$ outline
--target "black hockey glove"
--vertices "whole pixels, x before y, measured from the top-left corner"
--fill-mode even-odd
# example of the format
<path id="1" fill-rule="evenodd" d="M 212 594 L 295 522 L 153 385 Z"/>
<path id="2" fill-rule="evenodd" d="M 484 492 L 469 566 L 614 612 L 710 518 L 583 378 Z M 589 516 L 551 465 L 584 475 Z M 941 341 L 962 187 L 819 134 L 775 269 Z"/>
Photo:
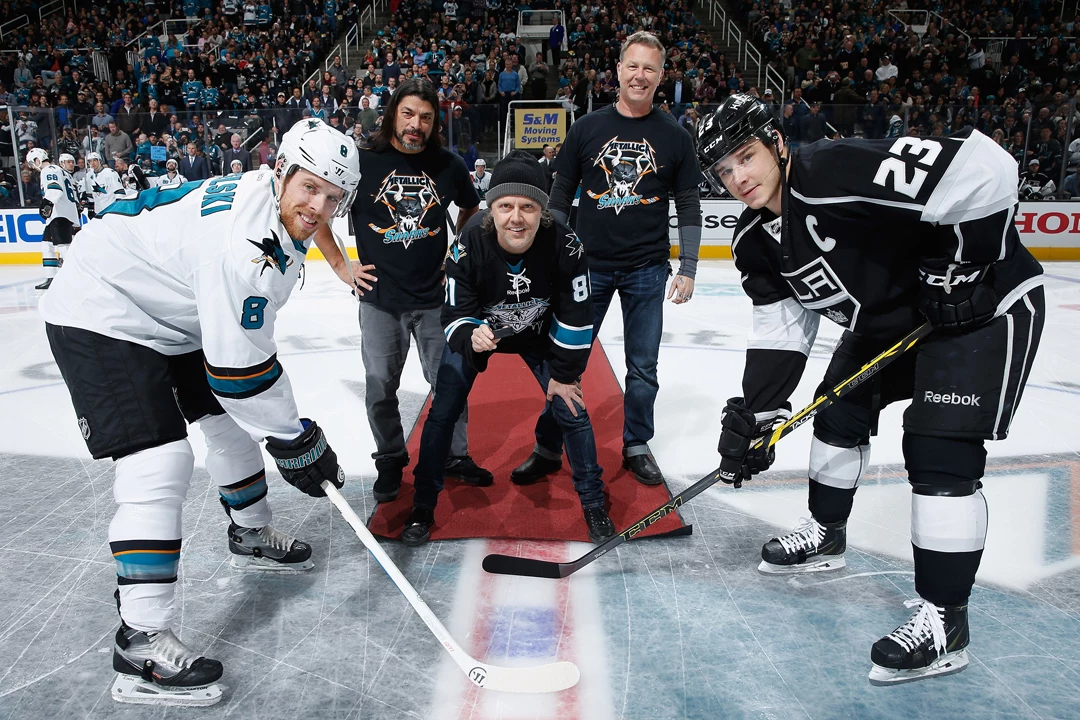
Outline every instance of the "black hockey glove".
<path id="1" fill-rule="evenodd" d="M 718 444 L 718 450 L 722 457 L 720 465 L 721 480 L 737 488 L 741 487 L 744 480 L 749 480 L 754 475 L 768 469 L 775 459 L 775 449 L 771 447 L 752 450 L 754 442 L 772 430 L 778 422 L 783 423 L 790 415 L 790 406 L 768 413 L 756 415 L 747 408 L 743 398 L 735 397 L 728 400 L 723 412 L 721 422 L 723 429 Z"/>
<path id="2" fill-rule="evenodd" d="M 338 464 L 336 453 L 330 448 L 322 431 L 313 420 L 303 419 L 304 432 L 294 440 L 288 441 L 270 437 L 266 438 L 267 450 L 274 459 L 279 471 L 286 481 L 303 492 L 313 497 L 324 497 L 326 492 L 321 488 L 322 481 L 327 480 L 339 488 L 344 485 L 344 474 Z"/>
<path id="3" fill-rule="evenodd" d="M 43 198 L 39 206 L 39 213 L 43 219 L 48 219 L 52 215 L 54 204 L 49 200 Z"/>
<path id="4" fill-rule="evenodd" d="M 997 310 L 999 299 L 992 285 L 993 265 L 967 264 L 962 265 L 943 260 L 923 259 L 920 268 L 920 310 L 936 330 L 952 333 L 966 332 L 992 320 Z"/>

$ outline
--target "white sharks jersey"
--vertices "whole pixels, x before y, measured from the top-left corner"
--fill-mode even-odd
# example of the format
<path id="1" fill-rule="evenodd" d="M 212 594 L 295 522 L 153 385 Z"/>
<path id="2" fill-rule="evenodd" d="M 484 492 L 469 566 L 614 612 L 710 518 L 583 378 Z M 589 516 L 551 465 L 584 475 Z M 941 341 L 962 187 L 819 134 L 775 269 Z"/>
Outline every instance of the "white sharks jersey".
<path id="1" fill-rule="evenodd" d="M 166 174 L 156 177 L 147 177 L 148 181 L 152 187 L 168 187 L 177 185 L 181 185 L 189 181 L 181 174 L 178 173 L 170 178 L 168 174 Z"/>
<path id="2" fill-rule="evenodd" d="M 100 171 L 95 171 L 87 168 L 82 192 L 93 200 L 95 214 L 100 214 L 115 200 L 125 196 L 126 192 L 119 175 L 111 168 L 104 165 Z"/>
<path id="3" fill-rule="evenodd" d="M 81 226 L 76 199 L 76 191 L 72 177 L 58 165 L 50 164 L 43 167 L 40 172 L 40 182 L 43 197 L 52 203 L 53 209 L 51 215 L 45 221 L 46 227 L 59 217 L 68 219 L 76 229 Z"/>
<path id="4" fill-rule="evenodd" d="M 272 173 L 266 170 L 144 190 L 135 197 L 118 199 L 84 229 L 39 307 L 46 323 L 75 327 L 145 346 L 168 356 L 203 350 L 209 386 L 230 416 L 253 437 L 295 438 L 302 430 L 289 380 L 277 359 L 274 332 L 276 313 L 288 298 L 296 282 L 310 242 L 291 239 L 282 224 L 274 202 Z"/>

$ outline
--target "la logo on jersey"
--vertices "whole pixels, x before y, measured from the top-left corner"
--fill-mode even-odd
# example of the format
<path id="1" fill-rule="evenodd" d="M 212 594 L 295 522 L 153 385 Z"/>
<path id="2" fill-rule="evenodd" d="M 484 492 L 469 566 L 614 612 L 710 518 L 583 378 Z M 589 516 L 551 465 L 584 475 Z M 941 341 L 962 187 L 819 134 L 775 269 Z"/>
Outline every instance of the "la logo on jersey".
<path id="1" fill-rule="evenodd" d="M 600 194 L 589 190 L 588 195 L 597 202 L 597 207 L 601 209 L 613 209 L 617 215 L 625 208 L 641 204 L 646 205 L 659 201 L 659 197 L 644 198 L 635 190 L 643 177 L 658 170 L 654 149 L 647 141 L 622 141 L 616 136 L 605 143 L 597 155 L 594 165 L 602 168 L 607 178 L 608 189 Z"/>
<path id="2" fill-rule="evenodd" d="M 806 265 L 791 273 L 782 273 L 801 305 L 824 315 L 840 326 L 850 329 L 854 327 L 862 304 L 848 292 L 834 271 L 821 256 Z"/>
<path id="3" fill-rule="evenodd" d="M 430 209 L 440 203 L 434 181 L 425 173 L 418 175 L 400 175 L 393 170 L 383 181 L 378 192 L 374 195 L 374 202 L 383 204 L 390 216 L 392 224 L 387 227 L 381 227 L 369 222 L 370 228 L 383 236 L 383 242 L 387 244 L 399 242 L 407 249 L 415 240 L 434 236 L 441 232 L 441 227 L 431 230 L 423 225 L 423 220 Z"/>

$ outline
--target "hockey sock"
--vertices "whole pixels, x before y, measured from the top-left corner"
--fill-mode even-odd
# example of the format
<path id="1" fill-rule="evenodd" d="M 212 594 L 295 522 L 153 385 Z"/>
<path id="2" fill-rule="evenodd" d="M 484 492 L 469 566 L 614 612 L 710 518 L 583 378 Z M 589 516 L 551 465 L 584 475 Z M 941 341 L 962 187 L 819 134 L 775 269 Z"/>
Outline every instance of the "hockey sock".
<path id="1" fill-rule="evenodd" d="M 182 507 L 190 482 L 194 459 L 190 444 L 184 439 L 126 456 L 117 461 L 113 495 L 119 506 L 109 528 L 110 547 L 117 565 L 120 613 L 126 625 L 139 630 L 152 631 L 170 628 L 175 613 L 173 602 L 179 564 L 182 530 Z"/>
<path id="2" fill-rule="evenodd" d="M 46 278 L 53 278 L 57 273 L 59 266 L 59 260 L 53 243 L 49 241 L 42 241 L 42 264 L 45 271 Z"/>
<path id="3" fill-rule="evenodd" d="M 833 523 L 846 520 L 850 514 L 858 484 L 869 463 L 871 445 L 865 444 L 848 448 L 836 446 L 826 442 L 815 435 L 812 440 L 809 473 L 810 480 L 808 506 L 813 517 L 820 523 Z"/>
<path id="4" fill-rule="evenodd" d="M 212 480 L 216 485 L 233 521 L 242 527 L 259 528 L 271 523 L 272 515 L 267 499 L 267 485 L 263 458 L 259 445 L 226 414 L 205 417 L 199 420 L 199 426 L 205 436 L 208 448 L 206 464 Z"/>

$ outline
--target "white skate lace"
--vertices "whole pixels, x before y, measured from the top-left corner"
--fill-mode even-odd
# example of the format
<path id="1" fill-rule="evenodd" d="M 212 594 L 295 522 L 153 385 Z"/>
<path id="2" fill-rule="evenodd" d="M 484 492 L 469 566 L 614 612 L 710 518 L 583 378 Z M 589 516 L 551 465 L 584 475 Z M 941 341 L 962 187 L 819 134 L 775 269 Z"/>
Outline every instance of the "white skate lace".
<path id="1" fill-rule="evenodd" d="M 947 640 L 944 626 L 939 609 L 933 604 L 920 598 L 905 601 L 905 607 L 918 609 L 909 620 L 887 636 L 892 639 L 910 652 L 915 650 L 928 636 L 932 636 L 934 646 L 940 654 L 945 653 Z"/>
<path id="2" fill-rule="evenodd" d="M 185 645 L 170 630 L 167 630 L 148 635 L 152 650 L 166 663 L 182 670 L 188 668 L 200 657 Z"/>
<path id="3" fill-rule="evenodd" d="M 817 548 L 824 537 L 824 528 L 812 518 L 801 518 L 797 527 L 789 533 L 776 539 L 788 554 L 804 549 L 810 550 Z"/>
<path id="4" fill-rule="evenodd" d="M 258 530 L 258 534 L 265 544 L 275 549 L 287 552 L 292 548 L 295 538 L 268 525 Z"/>

